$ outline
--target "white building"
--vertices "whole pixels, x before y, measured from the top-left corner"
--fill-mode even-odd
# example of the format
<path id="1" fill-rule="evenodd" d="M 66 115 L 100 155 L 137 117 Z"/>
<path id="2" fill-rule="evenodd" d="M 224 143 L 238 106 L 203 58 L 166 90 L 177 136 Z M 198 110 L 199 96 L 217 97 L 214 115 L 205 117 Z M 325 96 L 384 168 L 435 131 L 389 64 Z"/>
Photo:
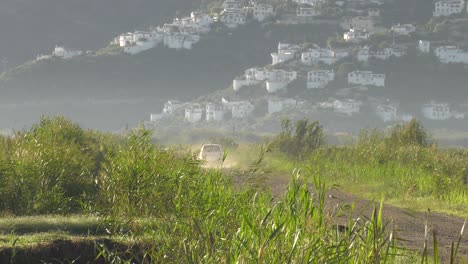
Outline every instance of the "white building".
<path id="1" fill-rule="evenodd" d="M 397 48 L 386 48 L 381 50 L 371 51 L 369 47 L 365 46 L 366 47 L 363 47 L 359 50 L 357 55 L 358 61 L 366 62 L 371 58 L 377 59 L 386 60 L 393 56 L 398 57 L 396 58 L 401 57 L 405 55 L 406 54 L 406 50 L 405 49 Z"/>
<path id="2" fill-rule="evenodd" d="M 335 78 L 335 74 L 333 70 L 332 71 L 328 70 L 314 70 L 309 72 L 308 73 L 307 84 L 307 88 L 309 89 L 324 88 L 329 82 L 334 80 Z"/>
<path id="3" fill-rule="evenodd" d="M 203 115 L 203 108 L 198 104 L 192 104 L 185 108 L 185 120 L 191 123 L 201 122 Z"/>
<path id="4" fill-rule="evenodd" d="M 235 28 L 239 26 L 240 25 L 245 25 L 247 20 L 246 13 L 245 11 L 241 10 L 234 10 L 230 11 L 226 11 L 222 13 L 221 18 L 221 22 L 225 24 L 227 27 L 231 28 Z"/>
<path id="5" fill-rule="evenodd" d="M 294 58 L 295 58 L 296 53 L 300 51 L 301 47 L 298 45 L 291 44 L 287 43 L 283 43 L 279 42 L 278 47 L 278 52 L 271 53 L 272 61 L 272 65 L 274 65 L 288 61 Z"/>
<path id="6" fill-rule="evenodd" d="M 179 33 L 171 33 L 173 34 L 168 34 L 164 36 L 164 38 L 163 42 L 166 47 L 179 50 L 180 49 L 192 49 L 193 45 L 199 42 L 201 38 L 200 37 L 199 35 L 190 35 Z"/>
<path id="7" fill-rule="evenodd" d="M 298 4 L 311 5 L 311 6 L 314 5 L 320 4 L 324 2 L 324 0 L 294 0 L 292 1 Z"/>
<path id="8" fill-rule="evenodd" d="M 397 120 L 397 109 L 395 106 L 389 105 L 378 105 L 376 109 L 376 115 L 384 122 L 392 122 Z"/>
<path id="9" fill-rule="evenodd" d="M 248 117 L 253 111 L 255 107 L 249 102 L 247 101 L 242 101 L 230 102 L 223 98 L 222 99 L 222 105 L 226 108 L 230 110 L 232 114 L 232 118 L 237 119 L 242 119 Z"/>
<path id="10" fill-rule="evenodd" d="M 416 27 L 411 24 L 398 24 L 394 26 L 392 26 L 391 30 L 394 34 L 399 35 L 408 35 L 416 31 Z"/>
<path id="11" fill-rule="evenodd" d="M 165 115 L 173 115 L 177 113 L 177 111 L 180 111 L 185 107 L 186 103 L 179 101 L 173 100 L 165 103 L 164 106 L 162 113 Z"/>
<path id="12" fill-rule="evenodd" d="M 47 60 L 52 58 L 52 56 L 50 55 L 39 54 L 38 56 L 37 54 L 36 61 L 40 61 Z"/>
<path id="13" fill-rule="evenodd" d="M 239 78 L 235 78 L 233 81 L 233 89 L 236 91 L 240 90 L 242 87 L 256 85 L 261 83 L 261 82 L 266 80 L 268 75 L 268 71 L 262 68 L 251 68 L 247 70 L 246 70 L 243 76 Z"/>
<path id="14" fill-rule="evenodd" d="M 290 82 L 294 81 L 297 77 L 297 73 L 296 71 L 276 70 L 272 70 L 268 72 L 268 76 L 266 82 L 266 88 L 269 94 L 270 93 L 274 93 L 280 90 L 282 90 L 286 88 Z"/>
<path id="15" fill-rule="evenodd" d="M 423 106 L 421 110 L 424 117 L 428 119 L 435 120 L 446 120 L 451 118 L 452 116 L 449 105 L 445 103 L 437 103 L 433 101 L 429 103 L 424 105 Z"/>
<path id="16" fill-rule="evenodd" d="M 330 65 L 349 55 L 347 52 L 337 52 L 333 50 L 329 49 L 324 49 L 319 47 L 315 45 L 315 47 L 307 51 L 302 53 L 301 58 L 301 62 L 306 65 L 310 65 L 318 63 L 323 63 L 329 65 Z"/>
<path id="17" fill-rule="evenodd" d="M 223 8 L 225 12 L 234 11 L 242 10 L 244 6 L 242 1 L 240 0 L 228 0 L 223 3 Z"/>
<path id="18" fill-rule="evenodd" d="M 369 34 L 367 31 L 356 29 L 353 28 L 343 34 L 343 37 L 346 42 L 350 42 L 357 43 L 368 39 L 370 35 Z"/>
<path id="19" fill-rule="evenodd" d="M 312 17 L 320 15 L 322 13 L 314 6 L 298 6 L 296 10 L 296 15 L 299 17 Z"/>
<path id="20" fill-rule="evenodd" d="M 225 113 L 224 107 L 211 103 L 207 103 L 206 106 L 206 121 L 209 122 L 219 122 L 223 121 Z"/>
<path id="21" fill-rule="evenodd" d="M 464 0 L 449 0 L 447 1 L 439 1 L 435 3 L 435 11 L 433 12 L 433 16 L 436 17 L 445 16 L 449 16 L 455 14 L 462 13 L 464 9 Z"/>
<path id="22" fill-rule="evenodd" d="M 447 64 L 450 63 L 461 63 L 468 64 L 468 52 L 465 51 L 455 46 L 441 46 L 436 48 L 435 47 L 434 53 L 441 63 Z"/>
<path id="23" fill-rule="evenodd" d="M 119 36 L 119 46 L 124 48 L 124 52 L 129 54 L 134 55 L 146 50 L 156 47 L 160 43 L 161 43 L 164 37 L 164 33 L 155 30 L 150 32 L 142 31 L 136 31 L 132 33 L 130 32 Z"/>
<path id="24" fill-rule="evenodd" d="M 430 41 L 428 41 L 420 40 L 418 44 L 418 50 L 419 48 L 420 52 L 425 53 L 430 53 L 430 49 L 431 45 Z"/>
<path id="25" fill-rule="evenodd" d="M 385 74 L 375 74 L 371 71 L 354 71 L 349 73 L 348 74 L 348 84 L 357 85 L 362 85 L 366 86 L 368 85 L 373 86 L 384 87 L 385 85 Z"/>
<path id="26" fill-rule="evenodd" d="M 253 16 L 256 20 L 261 22 L 268 18 L 273 16 L 275 15 L 274 8 L 272 5 L 268 4 L 256 4 L 253 9 Z"/>
<path id="27" fill-rule="evenodd" d="M 357 29 L 362 30 L 367 32 L 371 32 L 375 30 L 376 29 L 375 22 L 375 17 L 373 16 L 365 16 L 367 17 L 361 16 L 358 16 L 354 17 L 343 17 L 343 18 L 340 24 L 341 28 L 345 29 L 346 30 L 353 29 Z"/>
<path id="28" fill-rule="evenodd" d="M 196 12 L 191 12 L 191 17 L 194 22 L 202 27 L 209 28 L 214 21 L 214 19 L 210 16 L 207 14 Z"/>
<path id="29" fill-rule="evenodd" d="M 69 59 L 74 57 L 79 56 L 83 54 L 83 52 L 78 50 L 65 49 L 64 47 L 60 46 L 55 46 L 55 48 L 52 55 L 63 59 Z"/>
<path id="30" fill-rule="evenodd" d="M 297 106 L 297 102 L 295 99 L 287 98 L 289 99 L 277 98 L 270 98 L 268 101 L 268 113 L 271 114 L 283 111 L 283 110 L 295 108 Z"/>
<path id="31" fill-rule="evenodd" d="M 344 100 L 335 100 L 333 103 L 333 108 L 335 112 L 340 113 L 346 114 L 350 116 L 355 113 L 359 113 L 362 102 L 360 101 L 355 100 L 351 99 L 348 99 Z"/>

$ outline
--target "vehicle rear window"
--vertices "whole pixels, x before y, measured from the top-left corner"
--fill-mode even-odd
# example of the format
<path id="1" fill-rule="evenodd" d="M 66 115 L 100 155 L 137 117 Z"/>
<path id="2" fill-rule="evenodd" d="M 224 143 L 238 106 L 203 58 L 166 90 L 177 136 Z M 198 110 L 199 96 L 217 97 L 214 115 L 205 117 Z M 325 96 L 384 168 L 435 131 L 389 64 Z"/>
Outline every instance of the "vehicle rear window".
<path id="1" fill-rule="evenodd" d="M 220 147 L 218 146 L 212 145 L 208 145 L 210 146 L 204 146 L 203 151 L 206 152 L 220 152 Z"/>

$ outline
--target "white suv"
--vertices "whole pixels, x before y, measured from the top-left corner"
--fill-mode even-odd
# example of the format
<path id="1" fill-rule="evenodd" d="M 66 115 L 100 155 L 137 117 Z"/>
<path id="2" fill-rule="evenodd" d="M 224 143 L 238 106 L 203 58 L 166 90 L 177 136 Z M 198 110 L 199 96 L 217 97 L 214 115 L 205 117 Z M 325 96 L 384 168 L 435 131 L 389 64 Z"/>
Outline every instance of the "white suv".
<path id="1" fill-rule="evenodd" d="M 208 164 L 221 164 L 223 161 L 224 153 L 221 146 L 217 144 L 203 144 L 201 148 L 198 158 L 204 161 Z"/>

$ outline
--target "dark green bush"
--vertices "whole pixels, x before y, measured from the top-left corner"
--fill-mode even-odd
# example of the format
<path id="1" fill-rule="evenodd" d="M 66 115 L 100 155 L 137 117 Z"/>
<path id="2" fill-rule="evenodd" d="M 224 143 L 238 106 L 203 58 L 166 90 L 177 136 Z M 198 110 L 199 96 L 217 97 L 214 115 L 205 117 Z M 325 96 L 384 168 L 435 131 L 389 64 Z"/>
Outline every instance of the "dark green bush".
<path id="1" fill-rule="evenodd" d="M 92 196 L 96 194 L 95 181 L 97 172 L 102 161 L 102 154 L 99 145 L 91 135 L 76 124 L 64 119 L 63 117 L 51 118 L 43 117 L 39 124 L 34 125 L 29 131 L 17 132 L 13 138 L 3 140 L 1 164 L 0 169 L 0 194 L 1 198 L 0 211 L 6 211 L 16 214 L 74 213 L 80 210 L 81 198 L 87 196 Z"/>
<path id="2" fill-rule="evenodd" d="M 288 155 L 288 156 L 297 158 L 306 156 L 310 154 L 315 150 L 325 145 L 325 135 L 321 126 L 318 122 L 310 122 L 306 119 L 299 120 L 293 126 L 290 119 L 284 119 L 281 124 L 282 128 L 282 132 L 271 141 L 269 145 L 271 149 L 277 150 Z"/>

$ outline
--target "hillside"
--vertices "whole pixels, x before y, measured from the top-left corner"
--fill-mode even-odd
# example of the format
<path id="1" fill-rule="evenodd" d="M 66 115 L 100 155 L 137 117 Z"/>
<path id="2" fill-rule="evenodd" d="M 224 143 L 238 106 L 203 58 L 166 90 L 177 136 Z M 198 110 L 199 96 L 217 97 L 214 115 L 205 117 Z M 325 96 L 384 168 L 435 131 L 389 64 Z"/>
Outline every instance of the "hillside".
<path id="1" fill-rule="evenodd" d="M 98 1 L 88 0 L 73 1 L 69 0 L 43 0 L 39 1 L 31 0 L 1 0 L 0 5 L 0 33 L 2 37 L 0 44 L 0 58 L 7 58 L 11 67 L 35 57 L 39 53 L 50 52 L 54 45 L 59 44 L 86 50 L 93 50 L 107 45 L 111 39 L 120 33 L 154 24 L 158 25 L 171 19 L 178 13 L 183 14 L 211 1 L 201 0 L 137 0 L 133 1 L 115 0 L 102 0 Z"/>
<path id="2" fill-rule="evenodd" d="M 124 54 L 110 55 L 88 55 L 69 60 L 54 59 L 46 61 L 26 63 L 1 76 L 0 85 L 3 95 L 1 101 L 5 104 L 29 102 L 52 101 L 95 99 L 126 99 L 145 98 L 146 103 L 138 103 L 138 110 L 132 105 L 121 115 L 128 114 L 128 110 L 134 112 L 128 116 L 120 116 L 113 125 L 123 126 L 122 121 L 128 117 L 129 122 L 136 122 L 147 118 L 148 112 L 160 112 L 161 102 L 170 99 L 191 99 L 230 86 L 233 78 L 243 73 L 244 69 L 255 66 L 262 66 L 271 62 L 270 53 L 276 49 L 278 41 L 287 40 L 299 42 L 303 41 L 323 43 L 335 29 L 332 25 L 298 25 L 289 27 L 255 23 L 231 33 L 226 33 L 224 28 L 213 30 L 213 34 L 207 36 L 190 51 L 178 51 L 160 47 L 132 56 Z M 48 109 L 40 108 L 41 113 L 53 114 L 59 112 L 80 121 L 84 120 L 87 127 L 96 115 L 78 115 L 66 107 L 52 107 Z M 37 120 L 37 110 L 20 108 L 15 114 L 25 111 L 15 124 L 27 125 Z M 4 124 L 13 125 L 9 114 L 5 114 L 0 120 Z M 118 109 L 107 110 L 111 116 L 117 115 L 114 111 L 123 111 L 119 105 Z M 94 126 L 103 121 L 97 121 L 91 126 L 105 129 L 109 126 Z M 109 117 L 101 117 L 101 120 L 109 120 Z"/>

